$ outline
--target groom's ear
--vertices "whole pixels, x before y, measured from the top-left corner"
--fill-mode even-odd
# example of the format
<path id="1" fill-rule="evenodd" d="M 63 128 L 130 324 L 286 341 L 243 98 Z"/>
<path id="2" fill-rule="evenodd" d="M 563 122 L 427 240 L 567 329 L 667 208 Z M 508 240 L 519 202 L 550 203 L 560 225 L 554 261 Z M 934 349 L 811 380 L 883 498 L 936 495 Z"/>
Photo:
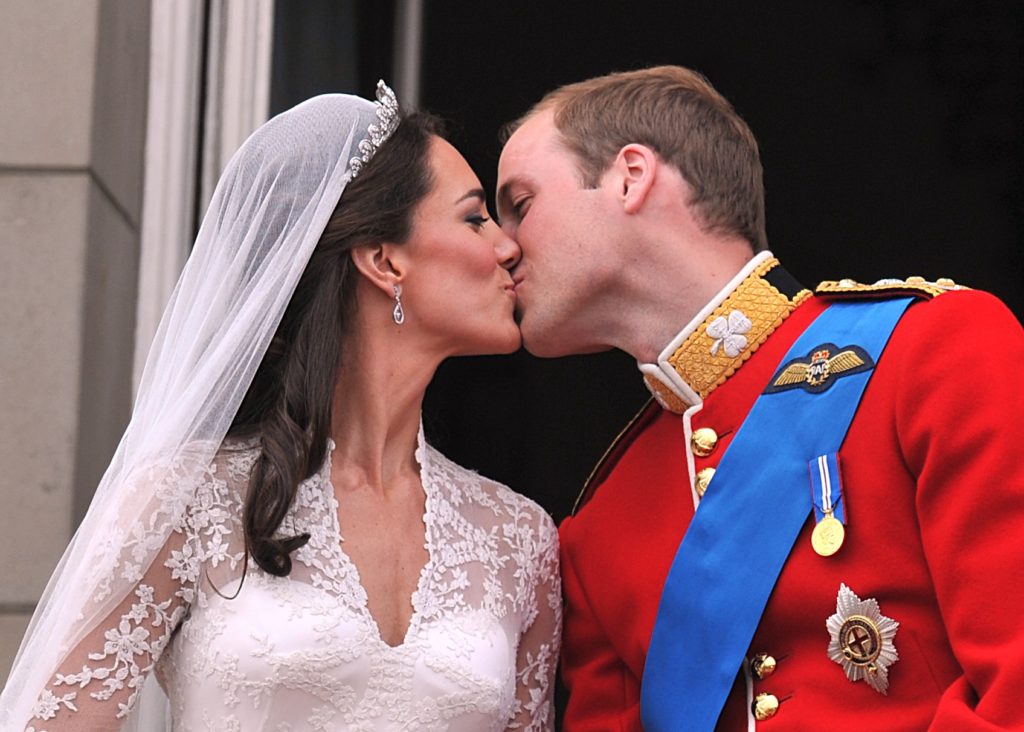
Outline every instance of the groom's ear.
<path id="1" fill-rule="evenodd" d="M 621 187 L 620 198 L 625 213 L 634 214 L 640 211 L 646 202 L 655 181 L 658 170 L 658 157 L 649 147 L 639 144 L 629 144 L 620 149 L 612 166 Z"/>
<path id="2" fill-rule="evenodd" d="M 395 256 L 398 246 L 390 243 L 379 243 L 354 248 L 350 253 L 353 263 L 363 276 L 371 283 L 383 291 L 390 299 L 393 295 L 393 286 L 401 284 L 404 277 L 404 265 L 401 257 Z"/>

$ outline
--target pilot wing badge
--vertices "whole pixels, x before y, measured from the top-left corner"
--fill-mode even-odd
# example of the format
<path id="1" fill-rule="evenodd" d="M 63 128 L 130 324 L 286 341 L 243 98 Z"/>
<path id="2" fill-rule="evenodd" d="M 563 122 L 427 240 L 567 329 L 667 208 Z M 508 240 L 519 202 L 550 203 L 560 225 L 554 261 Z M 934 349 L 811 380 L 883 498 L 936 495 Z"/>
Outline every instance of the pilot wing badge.
<path id="1" fill-rule="evenodd" d="M 812 393 L 820 393 L 829 389 L 836 379 L 870 370 L 874 366 L 874 362 L 868 353 L 860 347 L 855 345 L 839 347 L 831 343 L 826 343 L 812 349 L 808 356 L 794 359 L 781 367 L 769 384 L 764 393 L 769 394 L 794 389 L 803 389 Z"/>

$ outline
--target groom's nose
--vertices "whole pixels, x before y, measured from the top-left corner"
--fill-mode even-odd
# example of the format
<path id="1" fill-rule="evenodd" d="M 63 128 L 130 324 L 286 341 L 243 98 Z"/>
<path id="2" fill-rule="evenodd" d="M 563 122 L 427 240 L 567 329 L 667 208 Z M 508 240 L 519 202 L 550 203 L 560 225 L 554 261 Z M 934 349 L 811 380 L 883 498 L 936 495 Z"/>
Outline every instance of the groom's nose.
<path id="1" fill-rule="evenodd" d="M 499 238 L 495 245 L 495 250 L 497 254 L 499 263 L 504 269 L 510 271 L 517 265 L 521 258 L 521 250 L 517 242 L 499 229 Z"/>

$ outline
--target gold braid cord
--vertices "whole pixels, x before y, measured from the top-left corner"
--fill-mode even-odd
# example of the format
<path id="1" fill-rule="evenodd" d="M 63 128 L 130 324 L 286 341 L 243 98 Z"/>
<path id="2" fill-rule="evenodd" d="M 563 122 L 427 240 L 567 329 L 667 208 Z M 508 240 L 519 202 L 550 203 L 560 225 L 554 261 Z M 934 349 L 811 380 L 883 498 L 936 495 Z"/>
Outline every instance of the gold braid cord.
<path id="1" fill-rule="evenodd" d="M 971 289 L 948 278 L 939 278 L 933 282 L 919 276 L 912 276 L 905 279 L 884 279 L 872 284 L 861 283 L 851 279 L 845 279 L 837 281 L 823 281 L 816 287 L 816 294 L 826 297 L 837 298 L 893 297 L 901 295 L 915 296 L 921 298 L 934 298 L 950 291 Z"/>

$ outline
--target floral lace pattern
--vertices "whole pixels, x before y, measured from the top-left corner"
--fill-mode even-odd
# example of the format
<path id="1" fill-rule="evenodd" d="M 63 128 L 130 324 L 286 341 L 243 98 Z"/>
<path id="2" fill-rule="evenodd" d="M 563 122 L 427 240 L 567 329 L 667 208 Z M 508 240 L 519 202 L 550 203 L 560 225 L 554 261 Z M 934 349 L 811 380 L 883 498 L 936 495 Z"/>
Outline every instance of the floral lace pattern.
<path id="1" fill-rule="evenodd" d="M 310 533 L 310 541 L 294 553 L 292 574 L 282 578 L 269 575 L 250 562 L 246 568 L 241 515 L 247 482 L 257 451 L 246 444 L 223 448 L 202 474 L 189 505 L 158 504 L 148 526 L 135 526 L 105 543 L 95 566 L 113 567 L 138 581 L 135 592 L 74 648 L 35 706 L 32 732 L 53 732 L 73 726 L 80 716 L 99 729 L 117 729 L 131 710 L 146 676 L 153 667 L 169 698 L 176 730 L 529 730 L 553 730 L 552 688 L 559 647 L 561 604 L 556 531 L 550 517 L 531 501 L 450 461 L 424 442 L 421 434 L 417 454 L 426 501 L 424 521 L 428 558 L 412 598 L 413 613 L 404 641 L 396 647 L 382 641 L 356 567 L 343 550 L 336 499 L 330 483 L 330 454 L 320 472 L 301 484 L 281 534 Z M 148 544 L 158 528 L 172 528 L 155 565 L 146 571 L 132 560 L 132 546 Z M 175 478 L 175 469 L 164 466 L 149 476 L 156 483 Z M 97 601 L 103 593 L 102 577 L 97 578 Z"/>

